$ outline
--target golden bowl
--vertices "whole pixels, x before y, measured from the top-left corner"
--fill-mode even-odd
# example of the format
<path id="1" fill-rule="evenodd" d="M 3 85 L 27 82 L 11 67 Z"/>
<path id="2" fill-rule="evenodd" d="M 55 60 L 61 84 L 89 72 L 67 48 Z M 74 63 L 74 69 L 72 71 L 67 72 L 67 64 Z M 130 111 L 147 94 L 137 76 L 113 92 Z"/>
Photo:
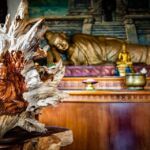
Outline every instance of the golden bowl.
<path id="1" fill-rule="evenodd" d="M 137 90 L 143 90 L 145 85 L 146 85 L 146 75 L 141 73 L 127 73 L 125 77 L 125 83 L 128 88 L 128 89 Z"/>
<path id="2" fill-rule="evenodd" d="M 98 82 L 94 79 L 90 78 L 87 79 L 82 81 L 82 83 L 86 84 L 86 85 L 85 89 L 88 90 L 95 90 L 94 84 L 96 84 Z"/>

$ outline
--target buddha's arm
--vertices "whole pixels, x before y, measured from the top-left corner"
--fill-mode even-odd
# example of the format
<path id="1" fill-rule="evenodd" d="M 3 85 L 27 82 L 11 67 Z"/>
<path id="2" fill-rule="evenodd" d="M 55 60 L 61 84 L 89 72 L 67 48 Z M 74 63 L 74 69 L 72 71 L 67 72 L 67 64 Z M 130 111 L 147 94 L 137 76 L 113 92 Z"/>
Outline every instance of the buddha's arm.
<path id="1" fill-rule="evenodd" d="M 119 61 L 123 60 L 122 59 L 122 53 L 119 53 L 118 58 Z"/>
<path id="2" fill-rule="evenodd" d="M 59 53 L 54 46 L 52 49 L 52 51 L 56 62 L 60 61 L 62 59 Z"/>
<path id="3" fill-rule="evenodd" d="M 57 62 L 62 59 L 59 53 L 54 46 L 53 48 L 52 46 L 51 51 L 52 52 L 48 51 L 47 54 L 47 63 L 48 65 L 53 63 L 56 62 Z"/>
<path id="4" fill-rule="evenodd" d="M 47 65 L 49 65 L 53 63 L 53 57 L 51 52 L 49 50 L 47 53 Z"/>
<path id="5" fill-rule="evenodd" d="M 128 57 L 128 61 L 131 61 L 131 58 L 129 54 Z"/>

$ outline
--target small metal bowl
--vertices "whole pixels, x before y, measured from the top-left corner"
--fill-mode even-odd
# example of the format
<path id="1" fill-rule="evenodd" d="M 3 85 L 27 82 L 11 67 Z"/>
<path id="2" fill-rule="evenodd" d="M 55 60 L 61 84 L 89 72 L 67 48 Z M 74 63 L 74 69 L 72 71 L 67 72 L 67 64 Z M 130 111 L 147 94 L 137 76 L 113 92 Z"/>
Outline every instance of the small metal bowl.
<path id="1" fill-rule="evenodd" d="M 146 85 L 146 75 L 141 73 L 127 73 L 125 77 L 125 83 L 128 89 L 135 90 L 143 90 L 145 85 Z"/>
<path id="2" fill-rule="evenodd" d="M 82 83 L 86 84 L 86 85 L 85 89 L 88 90 L 95 90 L 94 84 L 96 84 L 98 82 L 94 79 L 90 78 L 87 79 L 82 81 Z"/>

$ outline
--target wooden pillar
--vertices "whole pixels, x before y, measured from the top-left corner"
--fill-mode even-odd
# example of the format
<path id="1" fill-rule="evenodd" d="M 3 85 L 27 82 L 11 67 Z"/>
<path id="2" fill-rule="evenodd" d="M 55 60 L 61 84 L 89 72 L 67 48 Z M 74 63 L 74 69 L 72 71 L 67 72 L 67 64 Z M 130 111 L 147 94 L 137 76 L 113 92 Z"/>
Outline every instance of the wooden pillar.
<path id="1" fill-rule="evenodd" d="M 97 22 L 101 22 L 102 20 L 102 15 L 103 11 L 102 4 L 102 0 L 91 0 L 91 8 L 90 12 L 93 16 L 94 14 L 95 19 Z"/>
<path id="2" fill-rule="evenodd" d="M 138 39 L 136 29 L 135 24 L 134 24 L 132 19 L 127 19 L 123 22 L 125 23 L 125 28 L 127 39 L 128 42 L 131 43 L 136 43 L 134 44 L 138 43 Z"/>

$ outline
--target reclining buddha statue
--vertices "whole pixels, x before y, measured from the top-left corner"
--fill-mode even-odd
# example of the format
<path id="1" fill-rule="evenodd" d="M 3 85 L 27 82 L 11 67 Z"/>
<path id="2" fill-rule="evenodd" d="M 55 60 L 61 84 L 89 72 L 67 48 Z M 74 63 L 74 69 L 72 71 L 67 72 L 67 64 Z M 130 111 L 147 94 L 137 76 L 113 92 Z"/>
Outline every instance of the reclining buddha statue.
<path id="1" fill-rule="evenodd" d="M 105 63 L 115 63 L 117 60 L 118 56 L 122 49 L 122 46 L 125 42 L 127 51 L 131 57 L 132 62 L 135 63 L 141 63 L 150 64 L 150 46 L 146 46 L 135 44 L 131 44 L 127 43 L 123 40 L 111 37 L 100 36 L 96 36 L 84 34 L 81 33 L 73 35 L 70 39 L 63 33 L 56 33 L 48 31 L 45 35 L 46 38 L 53 51 L 58 52 L 67 52 L 68 60 L 68 64 L 75 65 L 97 65 Z"/>

